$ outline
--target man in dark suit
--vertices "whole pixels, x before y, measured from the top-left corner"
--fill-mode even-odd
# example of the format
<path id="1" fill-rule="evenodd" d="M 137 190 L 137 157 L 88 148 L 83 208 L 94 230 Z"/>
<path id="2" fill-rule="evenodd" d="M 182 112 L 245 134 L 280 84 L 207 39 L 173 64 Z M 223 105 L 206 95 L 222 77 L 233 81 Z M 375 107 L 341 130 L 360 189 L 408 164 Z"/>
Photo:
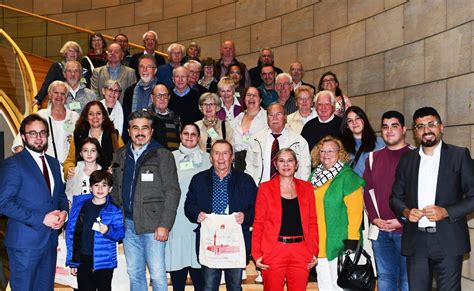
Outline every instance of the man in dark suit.
<path id="1" fill-rule="evenodd" d="M 187 195 L 185 203 L 185 216 L 193 223 L 198 223 L 196 243 L 199 251 L 200 233 L 200 223 L 206 219 L 207 215 L 211 213 L 220 214 L 234 214 L 237 223 L 241 225 L 246 247 L 247 263 L 250 255 L 250 231 L 249 229 L 253 222 L 257 188 L 251 176 L 250 176 L 232 168 L 233 157 L 233 150 L 231 144 L 224 140 L 218 140 L 212 145 L 210 156 L 212 167 L 208 170 L 198 173 L 192 178 Z M 218 290 L 221 278 L 222 270 L 224 270 L 227 290 L 232 291 L 241 290 L 242 269 L 238 268 L 219 269 L 208 267 L 203 264 L 202 269 L 204 284 L 204 290 Z"/>
<path id="2" fill-rule="evenodd" d="M 162 65 L 166 64 L 165 58 L 161 55 L 155 52 L 158 45 L 158 36 L 156 32 L 151 30 L 144 33 L 142 37 L 145 50 L 142 52 L 136 53 L 130 58 L 129 67 L 135 70 L 136 77 L 137 81 L 140 77 L 139 72 L 139 60 L 141 56 L 146 54 L 150 55 L 154 57 L 155 61 L 156 69 Z"/>
<path id="3" fill-rule="evenodd" d="M 58 230 L 63 226 L 67 215 L 68 205 L 61 177 L 59 162 L 55 159 L 45 154 L 48 137 L 48 127 L 46 121 L 37 115 L 33 114 L 26 117 L 21 124 L 20 133 L 26 148 L 18 154 L 7 159 L 0 169 L 0 213 L 9 217 L 4 244 L 8 253 L 10 268 L 10 282 L 12 290 L 53 290 L 55 272 L 58 236 Z"/>
<path id="4" fill-rule="evenodd" d="M 415 111 L 413 118 L 415 135 L 421 146 L 418 150 L 410 151 L 402 157 L 397 168 L 395 181 L 393 185 L 390 204 L 395 213 L 405 224 L 402 237 L 402 254 L 407 256 L 407 265 L 410 290 L 432 290 L 432 282 L 433 270 L 438 274 L 437 290 L 461 290 L 461 276 L 463 255 L 470 252 L 470 242 L 466 215 L 474 211 L 474 166 L 468 149 L 459 147 L 442 142 L 443 125 L 440 116 L 433 107 L 424 107 Z"/>

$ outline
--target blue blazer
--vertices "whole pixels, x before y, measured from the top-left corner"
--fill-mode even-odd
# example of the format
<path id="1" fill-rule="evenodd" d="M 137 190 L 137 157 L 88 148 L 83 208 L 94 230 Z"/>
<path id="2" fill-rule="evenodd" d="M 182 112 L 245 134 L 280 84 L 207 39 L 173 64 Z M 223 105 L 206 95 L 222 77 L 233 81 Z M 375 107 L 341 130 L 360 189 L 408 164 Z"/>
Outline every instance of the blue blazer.
<path id="1" fill-rule="evenodd" d="M 25 149 L 16 155 L 11 157 L 4 161 L 0 168 L 0 213 L 8 217 L 8 221 L 4 245 L 13 248 L 40 249 L 48 246 L 53 247 L 57 246 L 57 241 L 58 231 L 50 228 L 42 223 L 46 214 L 54 210 L 64 210 L 68 211 L 68 204 L 64 186 L 61 177 L 59 162 L 51 156 L 45 155 L 54 179 L 54 184 L 53 195 L 51 195 L 43 175 L 30 153 Z"/>
<path id="2" fill-rule="evenodd" d="M 253 179 L 250 175 L 241 172 L 233 168 L 231 176 L 228 182 L 229 208 L 229 213 L 240 212 L 244 212 L 244 220 L 242 224 L 242 229 L 245 241 L 247 255 L 247 259 L 250 254 L 250 228 L 253 222 L 257 188 Z M 212 213 L 212 181 L 211 174 L 214 169 L 212 166 L 209 170 L 202 171 L 193 177 L 190 184 L 185 203 L 185 216 L 193 223 L 197 223 L 197 219 L 200 212 Z M 196 234 L 196 244 L 197 250 L 199 250 L 200 230 L 200 223 L 195 230 Z"/>

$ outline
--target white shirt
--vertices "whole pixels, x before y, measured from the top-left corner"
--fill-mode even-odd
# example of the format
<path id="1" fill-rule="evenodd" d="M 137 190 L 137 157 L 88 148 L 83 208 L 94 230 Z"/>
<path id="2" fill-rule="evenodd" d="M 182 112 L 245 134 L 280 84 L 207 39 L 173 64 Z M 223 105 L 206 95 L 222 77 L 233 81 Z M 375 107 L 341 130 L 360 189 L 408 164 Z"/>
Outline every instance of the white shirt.
<path id="1" fill-rule="evenodd" d="M 45 153 L 39 153 L 31 150 L 27 147 L 24 148 L 31 154 L 31 155 L 35 161 L 41 172 L 42 174 L 43 172 L 43 164 L 41 159 L 40 156 L 44 156 Z M 49 177 L 51 189 L 51 193 L 50 194 L 52 195 L 55 183 L 54 182 L 54 178 L 50 167 L 48 161 L 46 157 L 44 157 L 45 162 L 47 166 Z"/>
<path id="2" fill-rule="evenodd" d="M 274 139 L 271 129 L 268 129 L 267 136 L 267 141 L 263 150 L 264 151 L 263 156 L 263 162 L 265 166 L 263 172 L 262 180 L 260 181 L 264 182 L 270 180 L 270 176 L 271 154 L 272 146 Z M 285 148 L 289 146 L 291 142 L 288 138 L 288 131 L 285 127 L 278 138 L 279 145 L 279 149 Z"/>
<path id="3" fill-rule="evenodd" d="M 244 151 L 242 150 L 247 150 L 248 147 L 253 135 L 267 127 L 267 115 L 265 110 L 262 107 L 256 116 L 255 116 L 247 133 L 244 133 L 242 129 L 242 123 L 245 112 L 241 112 L 234 120 L 232 125 L 234 129 L 234 148 L 235 152 Z"/>
<path id="4" fill-rule="evenodd" d="M 333 120 L 335 115 L 333 114 L 332 113 L 331 117 L 324 121 L 321 120 L 319 116 L 317 117 L 320 123 L 328 123 Z"/>
<path id="5" fill-rule="evenodd" d="M 117 101 L 114 106 L 110 114 L 109 115 L 110 120 L 113 122 L 115 129 L 117 129 L 120 135 L 122 135 L 123 131 L 124 116 L 123 115 L 123 109 L 119 101 Z M 103 107 L 107 108 L 106 104 L 105 99 L 99 101 L 105 106 Z"/>
<path id="6" fill-rule="evenodd" d="M 76 89 L 74 89 L 70 86 L 68 84 L 68 90 L 71 94 L 73 99 L 75 99 L 77 92 L 82 88 L 78 85 Z"/>
<path id="7" fill-rule="evenodd" d="M 227 121 L 232 124 L 233 121 L 236 116 L 234 116 L 234 109 L 235 103 L 233 103 L 228 110 L 225 105 L 222 105 L 222 109 L 223 108 L 226 115 L 226 121 Z"/>
<path id="8" fill-rule="evenodd" d="M 293 91 L 296 92 L 296 89 L 301 86 L 302 86 L 302 82 L 301 79 L 298 83 L 294 83 L 293 81 Z"/>
<path id="9" fill-rule="evenodd" d="M 301 116 L 301 114 L 300 114 L 302 122 L 303 122 L 303 126 L 304 125 L 309 121 L 317 117 L 316 109 L 315 111 L 312 107 L 311 110 L 311 111 L 309 115 L 305 117 Z"/>
<path id="10" fill-rule="evenodd" d="M 442 141 L 435 148 L 432 156 L 426 155 L 423 151 L 423 146 L 420 147 L 419 151 L 420 159 L 420 163 L 418 175 L 418 208 L 421 209 L 429 205 L 434 205 L 435 203 L 438 176 L 440 160 L 440 156 Z M 418 227 L 435 227 L 437 222 L 430 222 L 426 216 L 423 216 L 418 222 Z"/>

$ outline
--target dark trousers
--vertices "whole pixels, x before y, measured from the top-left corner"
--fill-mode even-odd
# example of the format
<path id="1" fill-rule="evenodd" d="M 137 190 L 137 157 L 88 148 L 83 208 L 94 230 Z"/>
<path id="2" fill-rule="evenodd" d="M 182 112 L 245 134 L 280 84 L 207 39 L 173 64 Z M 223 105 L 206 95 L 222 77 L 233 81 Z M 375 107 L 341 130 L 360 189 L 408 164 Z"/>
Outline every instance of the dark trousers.
<path id="1" fill-rule="evenodd" d="M 226 287 L 227 291 L 242 291 L 241 283 L 242 279 L 242 269 L 238 268 L 224 269 L 217 269 L 209 268 L 205 266 L 202 266 L 202 272 L 204 280 L 204 291 L 218 291 L 221 279 L 222 271 L 224 271 L 224 274 L 226 283 Z"/>
<path id="2" fill-rule="evenodd" d="M 42 249 L 27 249 L 7 248 L 10 270 L 10 282 L 11 290 L 31 291 L 54 290 L 54 278 L 56 263 L 57 252 L 56 247 L 48 246 Z"/>
<path id="3" fill-rule="evenodd" d="M 184 291 L 188 272 L 189 272 L 190 275 L 193 283 L 194 289 L 196 291 L 202 291 L 204 285 L 203 281 L 202 270 L 189 267 L 187 267 L 177 271 L 171 271 L 170 274 L 171 279 L 173 288 L 174 291 Z"/>
<path id="4" fill-rule="evenodd" d="M 410 290 L 425 291 L 432 291 L 432 285 L 433 271 L 435 271 L 438 277 L 437 282 L 437 290 L 447 290 L 454 291 L 461 290 L 461 276 L 463 256 L 447 256 L 438 241 L 439 237 L 436 233 L 427 233 L 418 231 L 416 238 L 416 246 L 414 255 L 407 257 L 407 270 Z M 443 238 L 446 239 L 456 239 L 454 238 Z"/>
<path id="5" fill-rule="evenodd" d="M 81 254 L 81 263 L 77 271 L 78 291 L 111 291 L 111 283 L 114 269 L 107 269 L 93 270 L 93 260 L 92 256 Z"/>

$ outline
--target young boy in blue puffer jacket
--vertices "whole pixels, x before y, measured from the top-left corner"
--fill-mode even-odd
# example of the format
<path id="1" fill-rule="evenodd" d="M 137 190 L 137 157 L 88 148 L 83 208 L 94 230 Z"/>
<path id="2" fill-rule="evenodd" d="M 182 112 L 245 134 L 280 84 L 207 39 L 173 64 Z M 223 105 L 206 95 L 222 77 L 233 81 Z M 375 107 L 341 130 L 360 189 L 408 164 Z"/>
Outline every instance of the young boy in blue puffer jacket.
<path id="1" fill-rule="evenodd" d="M 66 230 L 66 241 L 67 249 L 66 266 L 70 266 L 72 275 L 77 275 L 78 287 L 79 290 L 111 290 L 111 284 L 114 268 L 117 268 L 117 242 L 123 239 L 125 234 L 125 227 L 121 209 L 113 203 L 108 195 L 112 189 L 113 183 L 113 177 L 109 172 L 102 170 L 96 170 L 90 176 L 90 187 L 92 194 L 80 195 L 74 196 Z"/>

